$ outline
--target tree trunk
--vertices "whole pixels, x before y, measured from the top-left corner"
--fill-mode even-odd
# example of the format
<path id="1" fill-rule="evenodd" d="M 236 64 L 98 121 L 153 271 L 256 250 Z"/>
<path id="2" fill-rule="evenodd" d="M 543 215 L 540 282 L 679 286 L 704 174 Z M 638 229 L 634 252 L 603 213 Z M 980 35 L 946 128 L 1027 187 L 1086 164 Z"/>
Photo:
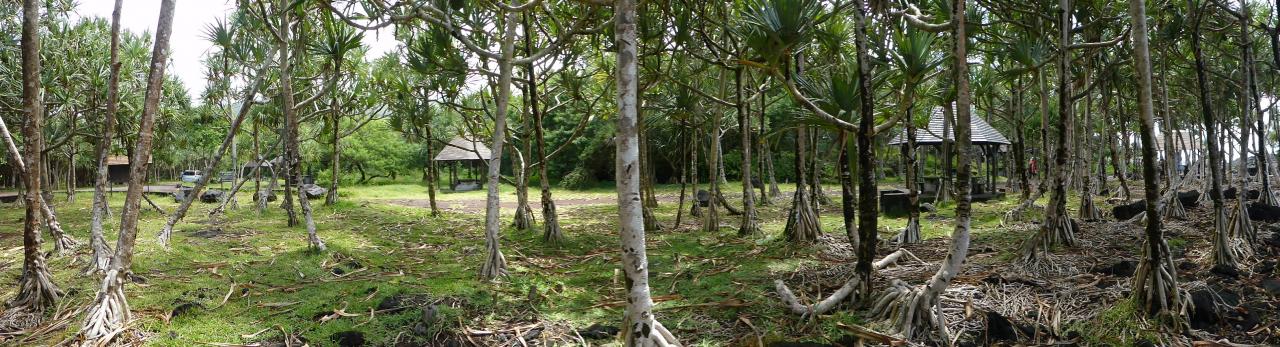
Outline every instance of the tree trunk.
<path id="1" fill-rule="evenodd" d="M 856 224 L 857 218 L 856 203 L 856 190 L 853 179 L 853 175 L 850 163 L 851 159 L 849 155 L 850 148 L 856 149 L 856 142 L 850 137 L 846 131 L 840 131 L 837 138 L 837 143 L 839 147 L 838 166 L 840 172 L 841 192 L 841 209 L 844 229 L 846 234 L 846 238 L 850 245 L 854 250 L 859 249 L 861 243 Z"/>
<path id="2" fill-rule="evenodd" d="M 112 16 L 110 47 L 110 72 L 108 78 L 106 109 L 102 125 L 102 132 L 96 147 L 96 170 L 91 212 L 91 228 L 90 245 L 93 251 L 92 258 L 86 272 L 102 272 L 106 270 L 109 264 L 111 251 L 105 240 L 103 222 L 109 213 L 109 208 L 107 200 L 108 178 L 107 156 L 110 156 L 111 143 L 115 134 L 116 115 L 118 108 L 120 64 L 119 57 L 120 16 L 123 0 L 115 0 Z"/>
<path id="3" fill-rule="evenodd" d="M 642 205 L 642 215 L 646 230 L 660 230 L 661 226 L 660 222 L 653 213 L 653 209 L 657 207 L 658 203 L 654 191 L 654 179 L 651 165 L 650 150 L 648 143 L 647 123 L 645 119 L 644 109 L 639 104 L 642 100 L 637 100 L 637 128 L 639 140 L 643 147 L 640 148 L 639 160 L 640 164 L 644 169 L 640 174 L 641 193 Z M 642 87 L 637 86 L 637 95 L 643 95 L 644 91 Z"/>
<path id="4" fill-rule="evenodd" d="M 1077 217 L 1084 221 L 1097 221 L 1102 220 L 1102 213 L 1094 202 L 1094 185 L 1092 171 L 1092 166 L 1094 149 L 1093 142 L 1094 135 L 1093 130 L 1092 105 L 1093 96 L 1085 96 L 1084 121 L 1080 128 L 1081 132 L 1077 138 L 1077 148 L 1084 147 L 1085 151 L 1076 150 L 1079 155 L 1076 159 L 1080 163 L 1081 171 L 1080 204 Z M 1084 85 L 1088 85 L 1091 75 L 1086 69 Z M 1100 110 L 1105 113 L 1107 109 Z"/>
<path id="5" fill-rule="evenodd" d="M 807 182 L 804 171 L 807 153 L 808 141 L 806 127 L 800 125 L 796 130 L 794 175 L 796 179 L 791 210 L 784 231 L 786 239 L 794 243 L 806 243 L 816 241 L 818 236 L 821 232 L 820 225 L 806 188 Z"/>
<path id="6" fill-rule="evenodd" d="M 720 150 L 720 116 L 713 111 L 709 116 L 711 121 L 709 125 L 709 138 L 710 144 L 707 153 L 708 181 L 710 197 L 710 201 L 703 215 L 703 230 L 710 233 L 717 232 L 720 226 L 718 205 L 728 205 L 723 203 L 720 192 L 721 182 L 718 178 L 722 169 L 718 162 L 721 155 Z"/>
<path id="7" fill-rule="evenodd" d="M 1113 166 L 1113 170 L 1114 176 L 1118 179 L 1123 197 L 1126 202 L 1131 198 L 1131 193 L 1128 185 L 1127 174 L 1127 161 L 1123 159 L 1125 153 L 1116 144 L 1117 138 L 1122 139 L 1127 143 L 1128 139 L 1127 135 L 1127 129 L 1122 127 L 1119 122 L 1115 121 L 1115 117 L 1107 116 L 1107 122 L 1114 125 L 1115 134 L 1120 136 L 1109 136 L 1107 141 Z M 1116 114 L 1124 114 L 1121 100 L 1117 100 L 1116 104 L 1117 108 Z M 1111 96 L 1111 90 L 1104 89 L 1104 96 Z M 1109 103 L 1104 101 L 1103 108 L 1108 107 Z"/>
<path id="8" fill-rule="evenodd" d="M 866 0 L 859 0 L 857 8 L 853 11 L 855 28 L 854 36 L 857 62 L 860 70 L 857 89 L 860 102 L 859 114 L 859 130 L 854 133 L 857 146 L 858 201 L 857 205 L 859 242 L 857 246 L 858 259 L 855 268 L 860 278 L 860 296 L 866 303 L 870 298 L 873 285 L 872 264 L 878 244 L 878 188 L 876 179 L 877 165 L 875 158 L 874 140 L 876 127 L 875 120 L 875 96 L 872 82 L 875 78 L 872 71 L 867 38 L 871 19 L 866 14 Z"/>
<path id="9" fill-rule="evenodd" d="M 1235 246 L 1236 241 L 1229 233 L 1222 192 L 1222 154 L 1217 140 L 1219 136 L 1206 76 L 1204 59 L 1201 44 L 1201 23 L 1203 14 L 1202 10 L 1194 12 L 1193 32 L 1191 36 L 1195 67 L 1199 100 L 1201 114 L 1206 137 L 1208 163 L 1210 174 L 1210 188 L 1208 193 L 1213 205 L 1214 228 L 1211 258 L 1215 266 L 1228 266 L 1234 268 L 1238 265 L 1239 255 Z"/>
<path id="10" fill-rule="evenodd" d="M 292 64 L 293 56 L 290 52 L 291 41 L 292 21 L 287 10 L 288 0 L 281 0 L 282 25 L 279 30 L 283 36 L 280 48 L 281 61 L 280 66 L 280 78 L 284 117 L 286 130 L 286 158 L 288 174 L 293 177 L 296 196 L 306 227 L 309 248 L 318 252 L 326 250 L 326 245 L 318 236 L 310 204 L 305 192 L 301 187 L 303 181 L 299 134 L 301 128 L 296 109 L 292 87 Z M 286 204 L 292 208 L 288 201 L 292 197 L 289 184 L 286 184 Z"/>
<path id="11" fill-rule="evenodd" d="M 1165 153 L 1164 157 L 1166 181 L 1167 198 L 1160 207 L 1165 218 L 1186 219 L 1186 212 L 1177 196 L 1176 191 L 1181 182 L 1176 168 L 1180 162 L 1180 156 L 1175 147 L 1173 116 L 1169 105 L 1170 101 L 1167 94 L 1168 84 L 1165 77 L 1168 73 L 1168 59 L 1167 54 L 1162 54 L 1162 71 L 1160 77 L 1160 96 L 1161 108 L 1159 117 L 1161 121 L 1161 129 L 1164 140 L 1163 150 Z M 1164 53 L 1165 49 L 1160 51 Z"/>
<path id="12" fill-rule="evenodd" d="M 751 133 L 751 123 L 743 96 L 743 81 L 744 67 L 739 67 L 734 70 L 735 84 L 735 98 L 741 135 L 742 155 L 741 171 L 743 208 L 742 221 L 738 232 L 739 236 L 758 235 L 761 231 L 757 216 L 754 198 L 754 189 L 752 183 L 752 161 L 751 150 L 752 146 Z"/>
<path id="13" fill-rule="evenodd" d="M 1253 99 L 1248 90 L 1252 75 L 1251 68 L 1252 64 L 1248 63 L 1252 58 L 1251 49 L 1251 36 L 1249 36 L 1247 4 L 1241 0 L 1241 12 L 1240 23 L 1241 57 L 1243 73 L 1239 84 L 1241 88 L 1241 108 L 1238 128 L 1240 157 L 1239 166 L 1239 192 L 1234 217 L 1235 223 L 1231 224 L 1233 234 L 1250 241 L 1254 239 L 1255 232 L 1248 213 L 1246 198 L 1250 181 L 1248 169 L 1248 161 L 1250 154 L 1250 146 L 1249 141 L 1251 132 L 1249 124 L 1249 117 L 1253 109 L 1253 103 L 1259 101 Z M 1258 139 L 1262 141 L 1266 139 Z"/>
<path id="14" fill-rule="evenodd" d="M 256 212 L 260 215 L 266 211 L 269 195 L 273 194 L 274 183 L 277 179 L 274 168 L 274 164 L 272 164 L 271 174 L 272 184 L 269 185 L 268 190 L 264 191 L 261 183 L 262 177 L 261 167 L 264 165 L 264 159 L 260 150 L 260 143 L 259 120 L 255 119 L 253 123 L 253 147 L 255 164 L 254 177 L 254 186 L 256 201 Z"/>
<path id="15" fill-rule="evenodd" d="M 499 68 L 498 95 L 496 99 L 496 109 L 492 145 L 492 156 L 489 163 L 487 176 L 488 188 L 486 203 L 486 259 L 479 273 L 480 279 L 489 280 L 507 276 L 506 263 L 500 247 L 500 192 L 501 162 L 505 141 L 509 100 L 511 94 L 512 64 L 514 53 L 514 38 L 517 24 L 516 12 L 510 11 L 505 14 L 503 35 L 501 43 L 502 57 L 498 62 Z"/>
<path id="16" fill-rule="evenodd" d="M 174 227 L 185 215 L 194 201 L 200 196 L 221 160 L 235 138 L 244 119 L 248 115 L 261 82 L 256 82 L 247 89 L 239 110 L 229 126 L 228 132 L 223 142 L 214 154 L 212 160 L 208 162 L 204 168 L 203 174 L 177 208 L 169 217 L 158 236 L 158 243 L 167 248 Z M 263 71 L 259 71 L 258 76 L 262 76 Z"/>
<path id="17" fill-rule="evenodd" d="M 1048 101 L 1049 97 L 1047 87 L 1044 75 L 1044 69 L 1043 67 L 1036 70 L 1036 76 L 1037 90 L 1039 95 L 1040 123 L 1040 132 L 1041 148 L 1038 161 L 1041 167 L 1037 168 L 1039 172 L 1037 191 L 1042 195 L 1048 190 L 1049 177 L 1049 173 L 1053 171 L 1050 148 L 1048 125 L 1049 120 L 1048 116 L 1049 110 Z"/>
<path id="18" fill-rule="evenodd" d="M 904 181 L 906 186 L 908 199 L 907 210 L 908 219 L 906 226 L 898 238 L 898 242 L 904 244 L 912 244 L 921 242 L 920 225 L 919 201 L 916 141 L 917 131 L 913 117 L 915 85 L 907 85 L 902 89 L 902 100 L 899 107 L 902 114 L 902 120 L 905 130 L 906 145 L 901 149 L 904 163 Z M 1025 183 L 1025 171 L 1021 171 L 1023 179 Z M 1021 130 L 1016 130 L 1018 135 L 1021 136 Z M 1015 154 L 1018 147 L 1015 143 Z M 1028 193 L 1024 189 L 1024 196 Z"/>
<path id="19" fill-rule="evenodd" d="M 1029 178 L 1026 165 L 1026 138 L 1024 132 L 1025 123 L 1023 113 L 1023 91 L 1022 78 L 1017 78 L 1018 85 L 1014 90 L 1014 105 L 1013 109 L 1014 129 L 1016 142 L 1013 146 L 1013 157 L 1015 170 L 1018 177 L 1021 200 L 1028 200 L 1031 195 L 1031 190 Z"/>
<path id="20" fill-rule="evenodd" d="M 679 230 L 683 221 L 684 209 L 687 193 L 687 184 L 689 181 L 689 164 L 691 154 L 688 143 L 688 133 L 687 131 L 677 138 L 681 145 L 679 175 L 680 190 L 673 230 Z M 685 126 L 684 121 L 681 121 L 681 127 Z"/>
<path id="21" fill-rule="evenodd" d="M 690 177 L 692 185 L 691 189 L 695 198 L 690 207 L 690 217 L 702 217 L 701 201 L 697 200 L 697 192 L 699 192 L 698 167 L 699 167 L 698 154 L 698 150 L 700 147 L 700 143 L 699 139 L 701 134 L 697 127 L 690 130 L 693 134 L 687 142 L 687 144 L 690 148 L 690 156 L 688 165 L 690 169 Z"/>
<path id="22" fill-rule="evenodd" d="M 137 139 L 130 163 L 129 184 L 121 214 L 120 230 L 115 253 L 106 273 L 94 303 L 89 309 L 80 333 L 87 342 L 111 337 L 112 333 L 132 319 L 124 291 L 124 285 L 132 274 L 131 268 L 145 177 L 147 172 L 152 151 L 153 131 L 162 91 L 162 83 L 168 59 L 168 50 L 171 34 L 176 0 L 162 0 L 143 107 Z"/>
<path id="23" fill-rule="evenodd" d="M 807 126 L 796 126 L 794 178 L 796 179 L 792 205 L 787 222 L 784 228 L 784 235 L 787 240 L 796 243 L 806 243 L 816 241 L 821 231 L 821 226 L 814 205 L 809 194 L 806 190 L 808 183 L 806 177 L 807 161 L 810 141 Z M 795 64 L 797 73 L 803 73 L 802 55 L 796 55 Z M 791 79 L 789 68 L 786 78 Z"/>
<path id="24" fill-rule="evenodd" d="M 1159 195 L 1156 162 L 1156 145 L 1153 133 L 1154 126 L 1153 115 L 1150 58 L 1147 35 L 1146 14 L 1144 0 L 1129 0 L 1129 13 L 1132 24 L 1133 45 L 1135 68 L 1137 74 L 1139 114 L 1141 121 L 1140 130 L 1143 156 L 1144 196 L 1146 204 L 1146 240 L 1143 255 L 1133 282 L 1135 299 L 1146 314 L 1165 313 L 1180 316 L 1180 308 L 1181 300 L 1177 284 L 1177 272 L 1173 265 L 1168 246 L 1164 239 L 1161 217 L 1157 211 Z"/>
<path id="25" fill-rule="evenodd" d="M 426 105 L 427 100 L 424 95 L 423 103 L 418 106 L 426 114 L 425 124 L 422 128 L 424 136 L 422 140 L 424 144 L 426 161 L 424 168 L 426 177 L 423 179 L 426 181 L 430 207 L 432 216 L 439 216 L 439 211 L 436 199 L 436 192 L 439 182 L 439 172 L 438 167 L 434 159 L 435 153 L 432 152 L 434 137 L 432 131 L 432 118 L 434 118 L 434 114 Z M 423 95 L 428 94 L 423 91 Z"/>
<path id="26" fill-rule="evenodd" d="M 528 192 L 528 184 L 529 180 L 528 173 L 530 169 L 528 161 L 525 159 L 526 153 L 531 153 L 527 145 L 532 140 L 527 138 L 523 141 L 526 143 L 526 147 L 523 151 L 512 145 L 513 163 L 513 170 L 516 176 L 514 180 L 517 202 L 512 225 L 517 230 L 525 231 L 533 228 L 535 223 L 531 206 L 529 205 Z M 530 117 L 526 113 L 523 117 L 527 125 Z M 525 129 L 530 128 L 526 125 Z"/>
<path id="27" fill-rule="evenodd" d="M 886 296 L 879 299 L 872 311 L 877 312 L 879 317 L 889 317 L 901 333 L 909 339 L 922 338 L 929 329 L 935 329 L 937 341 L 951 342 L 940 303 L 940 296 L 949 285 L 950 281 L 960 274 L 967 255 L 970 238 L 971 197 L 970 192 L 971 167 L 969 155 L 971 151 L 971 124 L 969 74 L 967 64 L 965 12 L 966 0 L 953 0 L 951 17 L 955 22 L 952 27 L 953 37 L 953 70 L 957 83 L 955 140 L 957 147 L 957 166 L 955 223 L 948 253 L 938 270 L 924 285 L 914 288 L 901 282 L 895 283 Z"/>
<path id="28" fill-rule="evenodd" d="M 528 91 L 535 88 L 537 81 L 532 78 L 535 64 L 532 62 L 525 65 L 526 73 L 530 80 L 524 84 L 522 110 L 521 118 L 525 132 L 522 136 L 523 150 L 519 149 L 513 144 L 513 152 L 518 165 L 514 165 L 517 201 L 517 205 L 513 220 L 513 225 L 516 230 L 530 230 L 534 227 L 535 221 L 528 197 L 528 184 L 531 167 L 527 158 L 532 155 L 533 142 L 532 135 L 528 133 L 534 125 L 533 119 L 532 100 L 533 95 Z M 528 22 L 528 13 L 521 13 L 523 37 L 523 47 L 526 54 L 532 55 L 532 31 Z"/>
<path id="29" fill-rule="evenodd" d="M 942 108 L 943 116 L 942 125 L 943 129 L 942 134 L 938 134 L 942 137 L 942 142 L 940 146 L 940 153 L 942 172 L 939 183 L 939 186 L 935 200 L 935 205 L 940 205 L 948 201 L 950 192 L 953 182 L 952 168 L 954 150 L 952 147 L 952 142 L 954 137 L 951 123 L 955 110 L 950 107 L 954 103 L 947 101 Z M 947 134 L 952 134 L 952 138 L 948 138 Z"/>
<path id="30" fill-rule="evenodd" d="M 21 163 L 25 192 L 24 196 L 25 210 L 23 229 L 23 269 L 18 284 L 18 292 L 14 299 L 8 303 L 8 307 L 24 310 L 35 315 L 41 315 L 45 309 L 52 307 L 63 294 L 53 282 L 41 250 L 40 221 L 42 209 L 45 205 L 42 189 L 41 165 L 44 142 L 43 136 L 44 106 L 41 82 L 40 31 L 40 2 L 36 0 L 23 0 L 23 7 L 21 43 L 23 113 L 27 120 L 23 128 L 25 159 L 16 155 L 12 158 Z M 11 150 L 15 149 L 6 127 L 4 134 Z"/>
<path id="31" fill-rule="evenodd" d="M 1053 183 L 1050 193 L 1050 199 L 1045 209 L 1043 222 L 1038 231 L 1024 246 L 1022 260 L 1026 265 L 1033 267 L 1040 265 L 1053 246 L 1060 244 L 1070 246 L 1075 244 L 1075 223 L 1071 219 L 1066 209 L 1067 191 L 1068 144 L 1073 117 L 1072 95 L 1069 51 L 1071 20 L 1071 5 L 1069 0 L 1060 0 L 1058 12 L 1059 18 L 1059 50 L 1057 58 L 1058 74 L 1058 113 L 1056 141 L 1053 157 L 1053 166 L 1046 168 L 1053 171 Z"/>
<path id="32" fill-rule="evenodd" d="M 340 172 L 340 125 L 341 105 L 338 100 L 337 91 L 338 78 L 342 64 L 342 60 L 340 56 L 335 60 L 333 71 L 334 75 L 331 82 L 333 87 L 330 96 L 330 108 L 331 152 L 330 163 L 331 167 L 330 184 L 325 199 L 325 206 L 331 206 L 337 202 L 339 197 L 338 195 Z"/>
<path id="33" fill-rule="evenodd" d="M 538 80 L 535 64 L 530 63 L 527 68 L 527 75 L 529 82 L 527 93 L 534 124 L 533 125 L 534 135 L 538 157 L 542 160 L 539 166 L 540 198 L 543 220 L 543 241 L 557 246 L 564 241 L 564 235 L 558 220 L 558 215 L 552 195 L 547 167 L 551 159 L 546 150 L 542 111 L 539 107 Z M 527 33 L 530 26 L 529 15 L 525 13 L 524 24 Z M 526 47 L 532 47 L 530 33 L 525 36 Z"/>
<path id="34" fill-rule="evenodd" d="M 616 148 L 616 180 L 618 196 L 617 200 L 622 250 L 622 267 L 626 275 L 627 304 L 623 326 L 624 346 L 679 346 L 679 342 L 654 316 L 649 284 L 642 201 L 639 183 L 641 172 L 639 153 L 644 144 L 640 142 L 637 126 L 636 19 L 635 0 L 616 0 L 615 35 L 617 51 L 617 70 L 616 77 L 618 101 Z"/>
<path id="35" fill-rule="evenodd" d="M 756 202 L 758 206 L 768 206 L 772 205 L 772 196 L 769 192 L 765 184 L 777 182 L 766 182 L 765 180 L 768 175 L 766 168 L 769 154 L 768 147 L 768 142 L 765 136 L 765 122 L 764 115 L 766 107 L 765 103 L 766 99 L 763 95 L 758 98 L 762 101 L 759 107 L 758 129 L 752 144 L 753 145 L 754 157 L 758 161 L 756 167 L 758 172 L 752 174 L 754 179 L 760 181 L 758 188 L 760 194 L 757 198 Z M 748 109 L 749 114 L 754 111 L 749 108 Z M 751 121 L 747 120 L 748 124 Z"/>

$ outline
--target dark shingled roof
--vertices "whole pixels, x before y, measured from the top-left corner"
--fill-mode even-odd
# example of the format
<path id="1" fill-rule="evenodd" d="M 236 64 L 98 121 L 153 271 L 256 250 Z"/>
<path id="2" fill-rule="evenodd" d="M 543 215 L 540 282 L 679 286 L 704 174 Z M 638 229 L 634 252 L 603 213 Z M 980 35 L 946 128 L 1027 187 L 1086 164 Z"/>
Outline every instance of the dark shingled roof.
<path id="1" fill-rule="evenodd" d="M 1009 140 L 980 117 L 974 113 L 971 119 L 972 135 L 971 140 L 973 144 L 983 145 L 1004 144 L 1012 144 Z M 917 129 L 916 136 L 917 145 L 941 144 L 943 139 L 938 136 L 943 134 L 943 113 L 941 107 L 936 107 L 930 119 L 927 128 Z M 888 145 L 900 145 L 906 143 L 905 137 L 906 129 L 904 128 L 894 139 L 890 141 Z M 944 136 L 949 140 L 953 140 L 952 130 L 954 130 L 954 122 Z"/>
<path id="2" fill-rule="evenodd" d="M 461 137 L 455 137 L 435 156 L 434 161 L 484 160 L 490 160 L 492 156 L 490 148 L 480 141 Z"/>

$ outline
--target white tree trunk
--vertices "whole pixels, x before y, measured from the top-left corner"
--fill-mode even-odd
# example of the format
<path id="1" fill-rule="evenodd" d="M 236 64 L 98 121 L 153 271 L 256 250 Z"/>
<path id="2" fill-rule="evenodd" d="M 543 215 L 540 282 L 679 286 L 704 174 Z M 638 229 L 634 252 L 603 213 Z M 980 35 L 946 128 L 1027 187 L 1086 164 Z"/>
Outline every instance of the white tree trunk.
<path id="1" fill-rule="evenodd" d="M 480 272 L 480 278 L 488 280 L 506 276 L 506 263 L 500 245 L 500 182 L 502 155 L 505 144 L 507 115 L 511 93 L 512 73 L 512 62 L 514 54 L 514 40 L 517 22 L 516 12 L 508 10 L 504 19 L 505 23 L 501 45 L 502 55 L 498 62 L 499 66 L 498 96 L 495 101 L 496 105 L 495 120 L 491 150 L 492 155 L 488 167 L 488 187 L 486 203 L 486 222 L 485 227 L 487 256 Z"/>
<path id="2" fill-rule="evenodd" d="M 617 71 L 616 75 L 618 106 L 616 146 L 616 186 L 622 254 L 622 265 L 626 278 L 627 306 L 624 321 L 623 334 L 626 346 L 679 346 L 678 341 L 654 317 L 649 285 L 644 223 L 640 190 L 640 174 L 639 151 L 642 145 L 639 141 L 637 127 L 637 76 L 636 5 L 635 0 L 616 0 L 615 34 L 617 51 Z"/>
<path id="3" fill-rule="evenodd" d="M 115 254 L 104 278 L 94 303 L 90 308 L 81 330 L 82 337 L 88 342 L 110 337 L 112 333 L 127 323 L 131 318 L 123 286 L 131 273 L 131 266 L 144 183 L 152 150 L 153 130 L 161 96 L 164 73 L 168 58 L 168 49 L 172 28 L 175 0 L 162 0 L 155 43 L 153 50 L 142 115 L 139 125 L 139 133 L 130 166 L 129 186 L 121 214 L 120 231 Z"/>

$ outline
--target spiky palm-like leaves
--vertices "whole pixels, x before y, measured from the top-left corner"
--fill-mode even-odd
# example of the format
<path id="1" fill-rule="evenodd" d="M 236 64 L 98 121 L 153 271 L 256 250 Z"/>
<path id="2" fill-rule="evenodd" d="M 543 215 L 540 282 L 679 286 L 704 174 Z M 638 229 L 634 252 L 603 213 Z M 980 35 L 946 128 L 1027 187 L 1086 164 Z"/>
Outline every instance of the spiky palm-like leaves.
<path id="1" fill-rule="evenodd" d="M 824 10 L 817 0 L 756 0 L 750 2 L 743 13 L 741 29 L 746 45 L 764 61 L 776 67 L 787 59 L 797 46 L 808 42 L 814 35 L 815 22 L 820 19 Z"/>
<path id="2" fill-rule="evenodd" d="M 911 30 L 906 33 L 895 34 L 895 49 L 890 59 L 897 69 L 898 73 L 894 79 L 899 88 L 899 110 L 902 114 L 907 143 L 903 148 L 904 167 L 906 171 L 905 180 L 908 192 L 908 223 L 897 239 L 899 243 L 916 243 L 921 241 L 919 214 L 919 193 L 917 189 L 915 122 L 913 115 L 916 90 L 925 77 L 937 69 L 944 59 L 931 48 L 937 35 L 929 32 Z"/>

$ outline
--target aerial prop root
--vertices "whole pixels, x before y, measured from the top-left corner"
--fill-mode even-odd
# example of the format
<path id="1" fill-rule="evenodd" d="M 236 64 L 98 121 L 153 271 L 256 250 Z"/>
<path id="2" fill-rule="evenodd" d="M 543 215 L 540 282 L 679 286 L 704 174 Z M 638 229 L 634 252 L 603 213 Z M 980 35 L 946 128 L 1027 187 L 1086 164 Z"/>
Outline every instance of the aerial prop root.
<path id="1" fill-rule="evenodd" d="M 1102 220 L 1103 216 L 1101 210 L 1100 210 L 1092 197 L 1082 197 L 1080 208 L 1078 215 L 1081 220 L 1088 221 L 1095 221 Z"/>
<path id="2" fill-rule="evenodd" d="M 488 255 L 485 262 L 482 267 L 480 275 L 484 279 L 495 279 L 501 277 L 505 277 L 508 275 L 505 258 L 503 254 L 495 242 L 488 242 L 487 251 Z"/>
<path id="3" fill-rule="evenodd" d="M 651 317 L 645 322 L 630 322 L 629 320 L 623 324 L 629 328 L 623 333 L 629 343 L 626 345 L 633 346 L 677 347 L 681 346 L 672 333 L 659 322 Z M 643 336 L 638 336 L 632 332 L 642 328 L 647 324 L 650 330 L 648 334 L 640 334 Z"/>
<path id="4" fill-rule="evenodd" d="M 929 292 L 925 286 L 912 286 L 900 280 L 895 279 L 880 298 L 876 300 L 871 309 L 872 316 L 889 321 L 903 336 L 909 339 L 917 338 L 922 329 L 935 328 L 941 340 L 948 340 L 948 334 L 938 301 L 938 294 Z"/>
<path id="5" fill-rule="evenodd" d="M 1037 192 L 1036 194 L 1025 200 L 1006 213 L 1001 220 L 1001 226 L 1003 227 L 1010 223 L 1014 222 L 1021 221 L 1026 211 L 1033 207 L 1042 208 L 1033 203 L 1041 197 L 1042 197 L 1043 192 Z"/>
<path id="6" fill-rule="evenodd" d="M 104 279 L 95 303 L 90 309 L 80 334 L 86 346 L 108 342 L 130 319 L 129 307 L 123 289 L 123 276 L 118 269 L 110 269 Z"/>
<path id="7" fill-rule="evenodd" d="M 1185 317 L 1187 313 L 1193 306 L 1189 299 L 1189 295 L 1182 295 L 1177 287 L 1177 281 L 1175 276 L 1176 270 L 1168 251 L 1168 246 L 1163 240 L 1159 240 L 1163 255 L 1155 264 L 1151 264 L 1149 254 L 1144 254 L 1143 260 L 1139 265 L 1134 282 L 1136 295 L 1140 304 L 1148 311 L 1175 313 L 1178 317 Z M 1149 249 L 1143 253 L 1150 253 Z"/>
<path id="8" fill-rule="evenodd" d="M 856 291 L 862 281 L 856 274 L 848 280 L 842 287 L 827 297 L 812 305 L 803 305 L 796 296 L 786 285 L 783 280 L 775 280 L 776 291 L 787 310 L 804 318 L 812 318 L 830 311 L 847 297 Z M 875 269 L 882 269 L 894 264 L 904 256 L 908 256 L 918 261 L 924 262 L 906 249 L 900 249 L 872 263 Z"/>
<path id="9" fill-rule="evenodd" d="M 908 223 L 893 240 L 895 243 L 902 244 L 912 244 L 921 242 L 920 224 L 918 218 L 909 218 Z"/>
<path id="10" fill-rule="evenodd" d="M 1174 194 L 1166 194 L 1165 201 L 1161 208 L 1161 214 L 1163 217 L 1184 220 L 1186 219 L 1187 213 L 1185 208 L 1178 197 L 1175 190 L 1171 190 Z"/>
<path id="11" fill-rule="evenodd" d="M 9 307 L 22 307 L 33 313 L 39 313 L 42 309 L 55 303 L 59 297 L 63 294 L 51 280 L 51 276 L 44 265 L 42 259 L 36 259 L 41 264 L 37 266 L 32 266 L 24 272 L 20 282 L 20 290 L 17 297 L 9 304 Z"/>

